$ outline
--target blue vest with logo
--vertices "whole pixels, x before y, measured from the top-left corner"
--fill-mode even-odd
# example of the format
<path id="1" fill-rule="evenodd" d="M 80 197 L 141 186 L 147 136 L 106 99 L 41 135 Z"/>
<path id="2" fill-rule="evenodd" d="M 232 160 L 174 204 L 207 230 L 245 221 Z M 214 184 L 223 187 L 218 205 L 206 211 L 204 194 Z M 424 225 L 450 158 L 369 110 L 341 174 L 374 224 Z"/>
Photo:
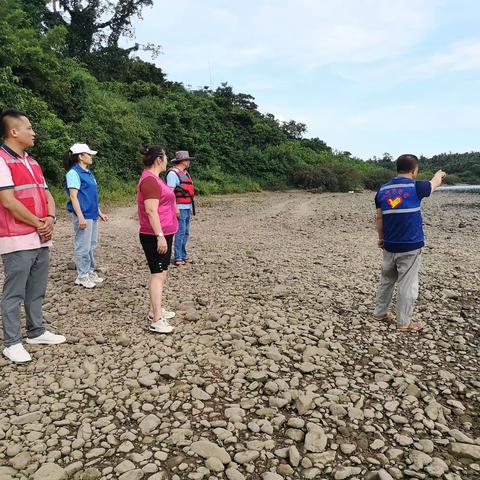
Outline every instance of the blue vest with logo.
<path id="1" fill-rule="evenodd" d="M 99 216 L 98 212 L 99 208 L 98 195 L 98 187 L 93 173 L 80 167 L 77 163 L 71 168 L 76 171 L 80 178 L 81 185 L 77 195 L 81 209 L 85 219 L 93 220 L 97 220 Z M 67 210 L 72 213 L 74 213 L 73 207 L 70 200 L 67 204 Z M 67 194 L 69 194 L 68 187 L 67 189 Z"/>
<path id="2" fill-rule="evenodd" d="M 403 244 L 422 244 L 424 241 L 423 225 L 421 213 L 421 201 L 417 195 L 416 184 L 414 180 L 402 177 L 396 177 L 380 187 L 377 196 L 378 204 L 382 211 L 384 242 L 392 244 L 400 243 Z"/>

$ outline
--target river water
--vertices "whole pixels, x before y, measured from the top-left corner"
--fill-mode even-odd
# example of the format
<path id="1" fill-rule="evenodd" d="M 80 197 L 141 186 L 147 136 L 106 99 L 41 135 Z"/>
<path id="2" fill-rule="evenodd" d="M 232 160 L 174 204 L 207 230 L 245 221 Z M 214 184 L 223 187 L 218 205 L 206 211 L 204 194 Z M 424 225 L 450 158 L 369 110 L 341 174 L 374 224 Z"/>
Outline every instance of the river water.
<path id="1" fill-rule="evenodd" d="M 439 187 L 437 191 L 449 192 L 456 193 L 480 193 L 480 185 L 456 185 L 452 186 L 445 186 Z"/>

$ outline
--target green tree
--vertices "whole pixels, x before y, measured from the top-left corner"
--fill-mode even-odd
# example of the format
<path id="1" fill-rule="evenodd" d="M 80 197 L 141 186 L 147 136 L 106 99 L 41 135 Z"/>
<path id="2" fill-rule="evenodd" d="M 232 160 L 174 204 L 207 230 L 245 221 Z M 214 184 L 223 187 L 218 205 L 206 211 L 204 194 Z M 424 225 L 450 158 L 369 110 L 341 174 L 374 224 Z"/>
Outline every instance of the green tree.
<path id="1" fill-rule="evenodd" d="M 132 34 L 132 18 L 141 15 L 142 8 L 153 5 L 153 0 L 120 0 L 115 3 L 105 0 L 57 0 L 52 0 L 52 10 L 45 13 L 46 22 L 48 26 L 63 25 L 68 29 L 68 49 L 70 57 L 83 60 L 93 51 L 106 47 L 118 47 L 119 39 L 123 36 L 128 36 Z M 138 49 L 138 45 L 131 48 Z"/>
<path id="2" fill-rule="evenodd" d="M 296 122 L 293 119 L 287 122 L 283 122 L 282 129 L 287 136 L 287 138 L 294 140 L 298 140 L 302 139 L 303 135 L 306 133 L 307 129 L 306 125 L 302 123 Z"/>

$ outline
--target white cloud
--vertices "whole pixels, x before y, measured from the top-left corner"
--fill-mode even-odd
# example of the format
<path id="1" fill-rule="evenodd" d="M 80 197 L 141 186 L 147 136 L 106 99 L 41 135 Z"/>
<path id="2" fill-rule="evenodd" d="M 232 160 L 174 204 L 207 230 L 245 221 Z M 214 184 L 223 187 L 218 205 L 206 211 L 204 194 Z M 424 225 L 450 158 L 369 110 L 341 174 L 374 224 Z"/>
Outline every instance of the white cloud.
<path id="1" fill-rule="evenodd" d="M 238 2 L 229 2 L 227 8 L 224 1 L 196 2 L 192 0 L 178 0 L 174 3 L 166 0 L 157 0 L 154 7 L 145 13 L 143 22 L 137 24 L 137 37 L 142 41 L 157 42 L 163 45 L 165 54 L 160 60 L 167 70 L 174 74 L 201 69 L 207 60 L 222 67 L 239 68 L 264 62 L 277 66 L 291 67 L 307 72 L 322 66 L 337 63 L 356 63 L 380 60 L 403 53 L 422 38 L 431 27 L 438 0 L 397 0 L 393 2 L 386 0 L 266 0 Z M 169 25 L 167 35 L 165 25 Z"/>
<path id="2" fill-rule="evenodd" d="M 436 53 L 425 61 L 418 62 L 413 71 L 414 74 L 422 75 L 422 77 L 433 77 L 441 74 L 480 69 L 480 39 L 475 39 L 470 41 L 466 41 L 449 48 L 446 52 Z"/>
<path id="3" fill-rule="evenodd" d="M 415 56 L 406 56 L 390 61 L 383 62 L 379 65 L 366 66 L 360 70 L 353 65 L 336 67 L 335 72 L 340 76 L 351 81 L 368 85 L 376 89 L 388 89 L 405 82 L 416 82 L 445 76 L 456 73 L 480 70 L 480 38 L 475 38 L 459 42 L 449 46 L 442 51 L 438 51 L 432 54 L 421 57 Z"/>
<path id="4" fill-rule="evenodd" d="M 365 1 L 345 0 L 316 1 L 312 0 L 297 0 L 288 2 L 262 2 L 254 23 L 255 30 L 260 38 L 271 38 L 272 53 L 278 61 L 283 61 L 307 70 L 335 63 L 356 63 L 378 60 L 402 53 L 417 42 L 428 30 L 432 23 L 432 8 L 437 2 L 425 0 L 413 1 L 406 0 L 393 2 L 382 0 L 369 0 Z"/>

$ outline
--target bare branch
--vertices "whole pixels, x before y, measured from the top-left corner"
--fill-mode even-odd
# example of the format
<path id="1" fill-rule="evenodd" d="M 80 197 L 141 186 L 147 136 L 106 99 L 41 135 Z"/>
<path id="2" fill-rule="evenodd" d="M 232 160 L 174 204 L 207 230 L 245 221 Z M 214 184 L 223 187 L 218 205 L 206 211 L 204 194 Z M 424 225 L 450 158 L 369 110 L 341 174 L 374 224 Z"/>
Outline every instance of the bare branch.
<path id="1" fill-rule="evenodd" d="M 59 0 L 59 4 L 62 9 L 63 7 L 63 9 L 71 14 L 73 11 L 73 9 L 71 8 L 68 0 Z"/>

